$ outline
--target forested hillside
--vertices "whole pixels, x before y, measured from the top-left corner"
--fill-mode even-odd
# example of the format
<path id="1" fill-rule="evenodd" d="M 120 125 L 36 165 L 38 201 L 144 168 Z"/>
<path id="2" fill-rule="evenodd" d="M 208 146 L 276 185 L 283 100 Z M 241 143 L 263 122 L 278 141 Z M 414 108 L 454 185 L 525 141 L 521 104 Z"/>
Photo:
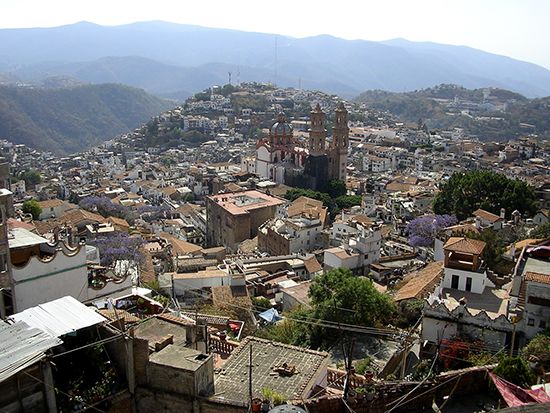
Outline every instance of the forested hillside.
<path id="1" fill-rule="evenodd" d="M 22 143 L 34 148 L 61 153 L 74 153 L 109 139 L 116 135 L 133 129 L 157 114 L 171 107 L 171 103 L 152 96 L 142 90 L 115 84 L 101 84 L 59 89 L 26 88 L 20 87 L 0 86 L 0 137 L 16 143 Z"/>

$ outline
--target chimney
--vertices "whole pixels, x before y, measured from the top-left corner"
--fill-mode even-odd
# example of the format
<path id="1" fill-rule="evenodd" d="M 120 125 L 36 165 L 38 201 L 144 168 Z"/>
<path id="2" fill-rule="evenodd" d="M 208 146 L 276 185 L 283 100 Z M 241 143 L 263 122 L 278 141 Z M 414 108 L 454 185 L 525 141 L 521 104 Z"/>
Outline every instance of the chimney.
<path id="1" fill-rule="evenodd" d="M 505 217 L 505 208 L 501 208 L 500 212 L 500 216 L 504 221 Z"/>
<path id="2" fill-rule="evenodd" d="M 476 217 L 475 220 L 475 227 L 478 229 L 482 228 L 481 227 L 481 219 L 480 217 Z"/>

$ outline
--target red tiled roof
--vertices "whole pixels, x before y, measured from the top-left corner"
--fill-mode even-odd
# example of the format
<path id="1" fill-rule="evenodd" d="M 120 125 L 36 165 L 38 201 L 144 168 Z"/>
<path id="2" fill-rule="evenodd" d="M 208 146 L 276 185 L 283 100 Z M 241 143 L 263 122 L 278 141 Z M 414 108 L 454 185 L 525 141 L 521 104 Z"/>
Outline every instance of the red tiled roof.
<path id="1" fill-rule="evenodd" d="M 481 218 L 492 223 L 498 222 L 499 221 L 503 219 L 499 216 L 490 212 L 486 211 L 482 209 L 477 209 L 477 210 L 473 212 L 473 215 Z"/>
<path id="2" fill-rule="evenodd" d="M 545 284 L 550 284 L 550 274 L 546 274 L 531 272 L 526 272 L 524 277 L 525 281 L 532 281 Z"/>
<path id="3" fill-rule="evenodd" d="M 470 254 L 474 254 L 478 255 L 482 254 L 485 248 L 486 244 L 484 241 L 478 240 L 462 237 L 451 237 L 446 243 L 443 248 L 445 250 L 463 253 Z"/>
<path id="4" fill-rule="evenodd" d="M 394 301 L 399 301 L 416 298 L 423 298 L 424 295 L 431 292 L 443 274 L 443 261 L 437 261 L 429 264 L 427 266 L 413 274 L 408 282 L 401 288 L 397 291 L 394 297 Z"/>

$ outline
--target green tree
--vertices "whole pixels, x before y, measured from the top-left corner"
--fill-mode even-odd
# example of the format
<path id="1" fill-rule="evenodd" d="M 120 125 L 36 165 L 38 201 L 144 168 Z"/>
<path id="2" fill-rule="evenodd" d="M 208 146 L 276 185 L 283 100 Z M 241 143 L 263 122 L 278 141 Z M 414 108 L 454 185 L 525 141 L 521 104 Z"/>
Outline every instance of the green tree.
<path id="1" fill-rule="evenodd" d="M 309 297 L 314 310 L 315 318 L 336 322 L 366 326 L 373 326 L 385 323 L 395 311 L 395 306 L 388 295 L 378 292 L 369 278 L 354 276 L 349 269 L 339 268 L 331 270 L 324 274 L 315 278 L 309 290 Z"/>
<path id="2" fill-rule="evenodd" d="M 312 310 L 299 307 L 285 313 L 284 319 L 275 324 L 262 327 L 254 333 L 255 336 L 266 339 L 292 345 L 303 346 L 311 346 L 310 342 L 311 330 L 311 324 Z"/>
<path id="3" fill-rule="evenodd" d="M 37 184 L 41 183 L 42 179 L 40 174 L 37 170 L 33 169 L 21 173 L 20 178 L 21 179 L 25 181 L 25 185 L 30 188 L 34 188 Z"/>
<path id="4" fill-rule="evenodd" d="M 536 357 L 539 363 L 546 367 L 550 366 L 550 336 L 543 334 L 538 334 L 523 348 L 521 353 L 524 358 L 528 360 L 531 357 Z"/>
<path id="5" fill-rule="evenodd" d="M 356 206 L 361 205 L 362 199 L 360 195 L 344 195 L 336 198 L 335 200 L 336 206 L 337 204 L 338 209 L 345 209 L 353 207 L 351 206 Z"/>
<path id="6" fill-rule="evenodd" d="M 42 212 L 42 209 L 39 204 L 35 199 L 31 199 L 24 202 L 22 206 L 22 211 L 25 213 L 30 213 L 35 221 L 36 221 Z"/>
<path id="7" fill-rule="evenodd" d="M 542 239 L 549 238 L 550 236 L 550 222 L 548 222 L 540 225 L 531 231 L 531 232 L 529 236 L 532 238 L 538 238 Z"/>
<path id="8" fill-rule="evenodd" d="M 506 357 L 502 359 L 494 370 L 494 373 L 500 377 L 525 389 L 535 383 L 535 376 L 526 361 L 521 357 L 517 356 L 515 357 Z"/>
<path id="9" fill-rule="evenodd" d="M 332 180 L 328 183 L 328 194 L 333 198 L 335 198 L 346 195 L 347 191 L 346 185 L 344 181 L 336 179 Z"/>
<path id="10" fill-rule="evenodd" d="M 252 297 L 251 299 L 252 305 L 258 309 L 260 311 L 267 310 L 265 309 L 270 309 L 273 307 L 270 302 L 270 300 L 264 297 Z"/>
<path id="11" fill-rule="evenodd" d="M 336 205 L 334 201 L 328 193 L 320 192 L 309 189 L 298 188 L 294 188 L 289 190 L 285 193 L 284 198 L 288 200 L 293 201 L 302 196 L 305 196 L 314 199 L 322 201 L 324 206 L 328 207 L 332 211 Z"/>
<path id="12" fill-rule="evenodd" d="M 536 212 L 535 194 L 533 188 L 522 181 L 508 178 L 505 175 L 486 170 L 480 170 L 453 174 L 449 180 L 440 186 L 440 191 L 434 199 L 433 209 L 436 214 L 455 214 L 459 220 L 468 218 L 476 209 L 480 208 L 499 215 L 501 208 L 505 208 L 508 214 L 515 210 L 531 215 Z"/>

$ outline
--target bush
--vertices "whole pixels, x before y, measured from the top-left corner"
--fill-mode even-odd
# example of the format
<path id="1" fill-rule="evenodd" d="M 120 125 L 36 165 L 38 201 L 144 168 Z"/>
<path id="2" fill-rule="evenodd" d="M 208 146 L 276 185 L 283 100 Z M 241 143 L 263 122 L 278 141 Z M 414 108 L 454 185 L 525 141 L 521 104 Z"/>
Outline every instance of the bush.
<path id="1" fill-rule="evenodd" d="M 538 334 L 522 349 L 521 353 L 524 358 L 528 360 L 532 357 L 536 357 L 539 363 L 545 366 L 550 366 L 550 336 L 543 334 Z"/>
<path id="2" fill-rule="evenodd" d="M 355 365 L 355 370 L 358 374 L 363 375 L 368 371 L 370 371 L 374 372 L 377 368 L 373 361 L 373 357 L 368 356 L 363 359 L 359 360 Z"/>
<path id="3" fill-rule="evenodd" d="M 493 372 L 500 377 L 523 388 L 527 388 L 534 384 L 536 379 L 534 374 L 527 363 L 523 358 L 518 356 L 514 357 L 504 357 L 499 363 Z"/>
<path id="4" fill-rule="evenodd" d="M 39 204 L 35 199 L 30 199 L 32 200 L 25 201 L 22 206 L 22 209 L 23 213 L 29 213 L 33 216 L 33 220 L 37 220 L 42 212 L 42 209 Z"/>

